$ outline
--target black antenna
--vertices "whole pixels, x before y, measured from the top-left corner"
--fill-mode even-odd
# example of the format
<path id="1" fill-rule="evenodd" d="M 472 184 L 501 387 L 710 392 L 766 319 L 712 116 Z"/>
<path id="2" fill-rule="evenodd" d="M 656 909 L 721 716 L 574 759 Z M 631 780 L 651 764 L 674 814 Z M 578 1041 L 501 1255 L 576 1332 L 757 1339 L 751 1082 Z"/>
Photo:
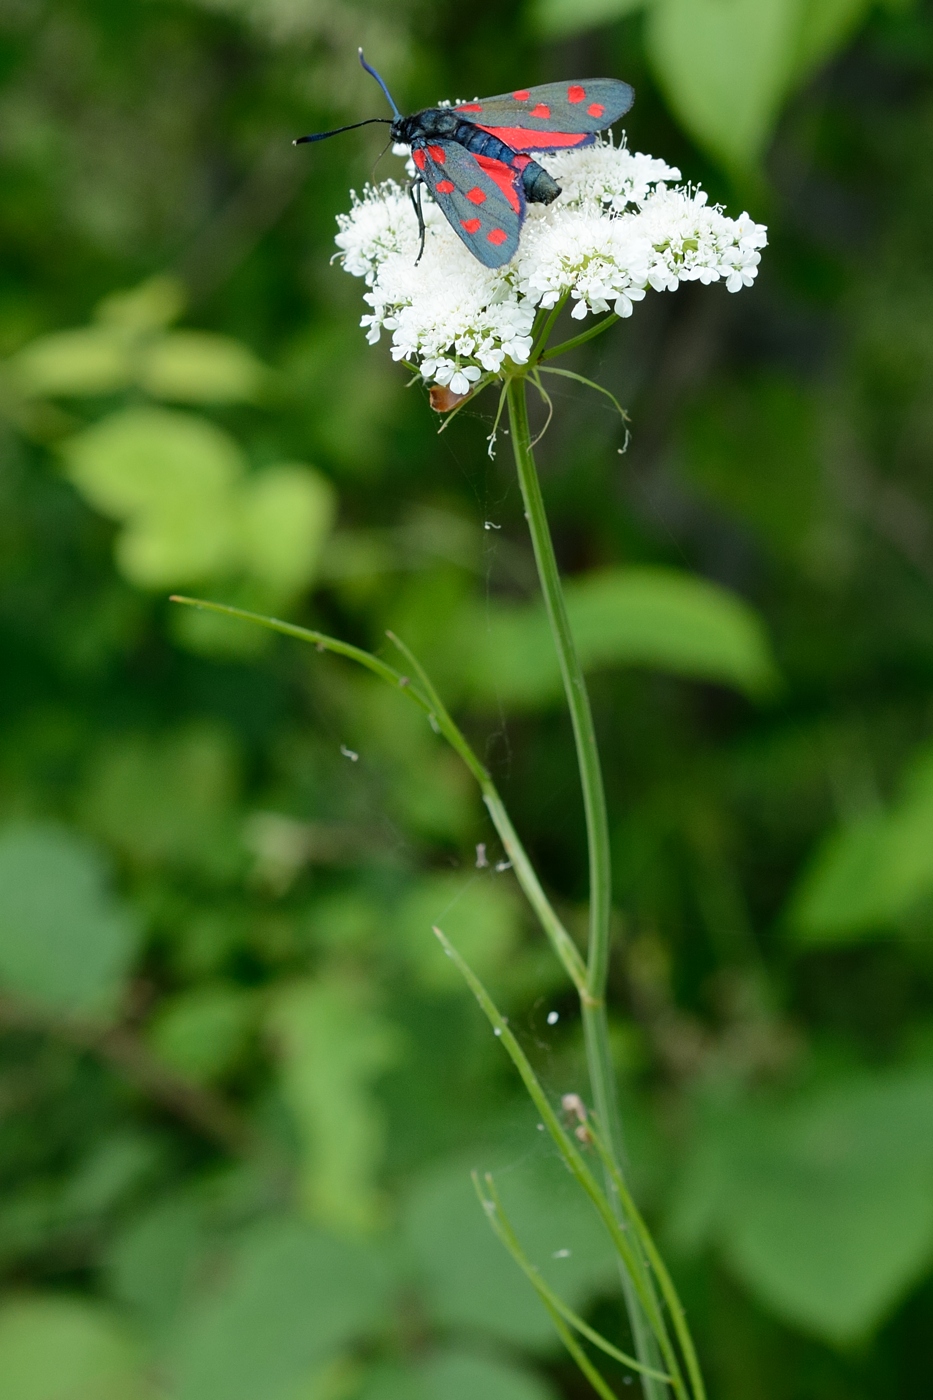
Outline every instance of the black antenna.
<path id="1" fill-rule="evenodd" d="M 392 97 L 388 89 L 386 84 L 378 72 L 367 63 L 364 57 L 361 46 L 358 51 L 361 64 L 364 69 L 377 81 L 393 110 L 394 115 L 396 119 L 400 119 L 402 115 Z"/>
<path id="2" fill-rule="evenodd" d="M 382 124 L 391 124 L 391 119 L 381 118 L 373 118 L 321 133 L 306 135 L 293 141 L 294 145 L 319 141 L 350 130 L 356 129 L 365 125 L 377 123 Z"/>

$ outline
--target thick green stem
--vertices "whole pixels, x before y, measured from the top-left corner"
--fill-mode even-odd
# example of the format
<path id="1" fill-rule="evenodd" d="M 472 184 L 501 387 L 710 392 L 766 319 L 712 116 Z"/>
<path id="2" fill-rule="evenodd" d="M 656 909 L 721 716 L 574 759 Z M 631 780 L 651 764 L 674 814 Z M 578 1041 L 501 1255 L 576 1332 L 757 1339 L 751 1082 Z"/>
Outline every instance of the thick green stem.
<path id="1" fill-rule="evenodd" d="M 583 798 L 588 841 L 590 892 L 587 984 L 581 999 L 588 1067 L 594 1103 L 605 1128 L 613 1160 L 621 1172 L 624 1157 L 605 1005 L 610 939 L 611 887 L 610 843 L 604 787 L 591 708 L 580 661 L 575 646 L 533 454 L 524 377 L 516 377 L 508 382 L 508 402 L 513 450 L 541 586 L 557 653 L 573 728 Z M 658 1370 L 658 1348 L 637 1294 L 636 1281 L 623 1270 L 622 1282 L 639 1360 L 649 1369 Z M 647 1400 L 662 1400 L 665 1388 L 663 1383 L 643 1375 L 642 1383 Z M 637 1283 L 650 1286 L 646 1268 Z"/>

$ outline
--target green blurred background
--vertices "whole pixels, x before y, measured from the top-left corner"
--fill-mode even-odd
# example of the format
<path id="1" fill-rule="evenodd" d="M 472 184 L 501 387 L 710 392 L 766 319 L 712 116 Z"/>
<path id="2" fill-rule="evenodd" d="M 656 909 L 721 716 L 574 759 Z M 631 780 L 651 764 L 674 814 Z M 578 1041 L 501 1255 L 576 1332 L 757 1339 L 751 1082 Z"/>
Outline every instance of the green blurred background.
<path id="1" fill-rule="evenodd" d="M 571 928 L 583 933 L 587 873 L 575 767 L 507 446 L 486 456 L 492 403 L 464 412 L 441 438 L 424 392 L 359 331 L 362 286 L 330 264 L 336 215 L 371 176 L 381 145 L 372 129 L 296 152 L 291 137 L 384 110 L 354 55 L 362 42 L 405 109 L 569 76 L 617 75 L 637 87 L 628 140 L 771 227 L 758 284 L 736 297 L 697 284 L 649 299 L 573 364 L 615 392 L 632 413 L 628 452 L 611 410 L 570 385 L 539 453 L 594 700 L 613 819 L 618 940 L 611 982 L 632 1179 L 673 1265 L 718 1400 L 912 1400 L 929 1391 L 933 1335 L 933 8 L 906 0 L 475 0 L 469 5 L 414 0 L 6 0 L 0 11 L 0 581 L 0 1390 L 5 1400 L 548 1400 L 587 1394 L 474 1202 L 467 1169 L 493 1167 L 530 1250 L 565 1296 L 624 1346 L 627 1340 L 602 1242 L 526 1110 L 507 1062 L 429 934 L 439 921 L 492 987 L 553 1094 L 586 1088 L 575 1003 L 522 905 L 469 779 L 405 700 L 331 657 L 167 604 L 175 588 L 278 613 L 380 649 L 390 626 L 422 655 L 489 764 Z"/>

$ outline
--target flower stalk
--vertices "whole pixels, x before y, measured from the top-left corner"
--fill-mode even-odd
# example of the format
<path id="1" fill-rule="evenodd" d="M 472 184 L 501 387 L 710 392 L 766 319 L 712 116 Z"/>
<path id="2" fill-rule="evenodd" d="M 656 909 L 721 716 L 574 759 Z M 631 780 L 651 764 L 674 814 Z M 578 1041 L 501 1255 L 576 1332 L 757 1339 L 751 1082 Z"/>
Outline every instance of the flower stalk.
<path id="1" fill-rule="evenodd" d="M 513 451 L 539 578 L 572 721 L 587 830 L 589 866 L 589 926 L 586 985 L 580 996 L 589 1077 L 596 1111 L 605 1128 L 609 1156 L 620 1177 L 625 1156 L 609 1036 L 605 997 L 610 954 L 611 886 L 611 852 L 605 792 L 589 696 L 572 632 L 534 457 L 527 402 L 526 376 L 516 374 L 507 383 L 507 398 Z M 630 1273 L 623 1268 L 622 1283 L 639 1360 L 647 1372 L 657 1371 L 657 1347 Z M 641 1375 L 647 1400 L 663 1397 L 666 1386 L 649 1374 Z M 643 1286 L 652 1287 L 639 1245 L 635 1247 Z M 616 1193 L 612 1194 L 620 1219 L 625 1218 Z"/>

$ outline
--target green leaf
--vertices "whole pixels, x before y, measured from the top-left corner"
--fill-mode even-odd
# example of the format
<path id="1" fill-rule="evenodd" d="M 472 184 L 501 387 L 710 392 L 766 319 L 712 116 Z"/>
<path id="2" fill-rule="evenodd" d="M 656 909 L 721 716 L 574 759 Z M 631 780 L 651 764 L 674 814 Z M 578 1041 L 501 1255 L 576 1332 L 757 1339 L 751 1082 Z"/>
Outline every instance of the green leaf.
<path id="1" fill-rule="evenodd" d="M 321 474 L 302 464 L 288 463 L 267 468 L 244 483 L 241 495 L 242 560 L 252 575 L 279 595 L 293 596 L 314 578 L 323 544 L 331 529 L 336 511 L 336 497 L 332 486 Z"/>
<path id="2" fill-rule="evenodd" d="M 381 1220 L 385 1208 L 375 1180 L 382 1154 L 385 1132 L 382 1112 L 372 1093 L 373 1082 L 398 1059 L 400 1041 L 397 1029 L 371 1008 L 367 984 L 338 973 L 316 980 L 284 987 L 274 997 L 269 1024 L 280 1050 L 282 1092 L 296 1125 L 302 1152 L 300 1192 L 305 1211 L 335 1228 L 355 1232 L 368 1231 Z"/>
<path id="3" fill-rule="evenodd" d="M 506 1400 L 556 1400 L 556 1391 L 543 1378 L 515 1365 L 491 1358 L 458 1351 L 443 1351 L 432 1356 L 418 1368 L 426 1396 L 431 1400 Z"/>
<path id="4" fill-rule="evenodd" d="M 9 362 L 20 388 L 28 394 L 54 396 L 76 396 L 112 393 L 127 387 L 131 381 L 130 346 L 126 337 L 109 328 L 92 327 L 44 335 L 31 342 Z"/>
<path id="5" fill-rule="evenodd" d="M 511 886 L 493 873 L 487 873 L 484 877 L 467 881 L 457 876 L 437 875 L 415 883 L 390 918 L 390 936 L 392 945 L 400 950 L 417 970 L 420 981 L 427 987 L 438 990 L 462 989 L 462 979 L 444 955 L 431 931 L 439 922 L 480 977 L 493 977 L 504 969 L 515 955 L 520 935 L 520 907 Z"/>
<path id="6" fill-rule="evenodd" d="M 169 333 L 153 341 L 143 356 L 139 374 L 140 386 L 153 397 L 190 403 L 219 403 L 250 402 L 256 399 L 268 376 L 266 368 L 244 344 L 230 337 L 198 330 L 182 330 Z"/>
<path id="7" fill-rule="evenodd" d="M 104 1273 L 111 1296 L 123 1306 L 133 1309 L 150 1329 L 160 1330 L 170 1323 L 195 1283 L 197 1264 L 202 1261 L 204 1242 L 204 1209 L 190 1193 L 160 1200 L 135 1217 L 110 1242 L 104 1258 Z"/>
<path id="8" fill-rule="evenodd" d="M 672 570 L 648 567 L 610 570 L 571 582 L 566 589 L 568 611 L 583 666 L 589 670 L 618 664 L 648 666 L 686 677 L 729 684 L 758 698 L 776 685 L 777 673 L 763 625 L 752 609 L 734 594 L 703 579 Z M 541 607 L 501 606 L 471 617 L 457 641 L 468 668 L 468 691 L 476 700 L 498 700 L 507 705 L 534 705 L 560 696 L 560 674 L 546 618 Z"/>
<path id="9" fill-rule="evenodd" d="M 488 1356 L 459 1351 L 445 1350 L 434 1354 L 418 1365 L 376 1367 L 367 1377 L 357 1400 L 555 1400 L 556 1391 L 543 1378 L 515 1365 Z"/>
<path id="10" fill-rule="evenodd" d="M 0 1305 L 0 1393 L 4 1400 L 140 1400 L 149 1390 L 143 1384 L 138 1353 L 116 1318 L 108 1309 L 93 1303 L 60 1296 L 36 1297 Z"/>
<path id="11" fill-rule="evenodd" d="M 99 322 L 137 335 L 162 329 L 177 319 L 185 308 L 187 297 L 184 285 L 180 279 L 170 274 L 158 274 L 127 290 L 112 293 L 103 299 L 95 309 L 95 317 Z"/>
<path id="12" fill-rule="evenodd" d="M 225 878 L 238 872 L 244 855 L 233 810 L 239 784 L 238 751 L 228 731 L 211 722 L 190 725 L 156 739 L 133 735 L 116 736 L 101 749 L 89 774 L 82 804 L 82 816 L 88 825 L 134 863 L 143 867 L 171 866 Z"/>
<path id="13" fill-rule="evenodd" d="M 733 171 L 747 171 L 760 163 L 786 96 L 841 48 L 870 10 L 873 0 L 652 0 L 647 23 L 647 49 L 661 85 L 682 125 L 718 160 Z"/>
<path id="14" fill-rule="evenodd" d="M 385 1324 L 388 1281 L 379 1257 L 369 1250 L 316 1231 L 292 1218 L 256 1226 L 218 1274 L 214 1291 L 190 1309 L 188 1319 L 166 1357 L 172 1400 L 292 1400 L 299 1386 L 309 1381 L 321 1364 Z"/>
<path id="15" fill-rule="evenodd" d="M 531 9 L 532 25 L 538 33 L 547 38 L 557 38 L 609 24 L 644 7 L 648 0 L 536 0 Z"/>
<path id="16" fill-rule="evenodd" d="M 837 1344 L 848 1344 L 871 1333 L 933 1262 L 933 1073 L 926 1067 L 824 1085 L 781 1108 L 761 1109 L 745 1106 L 705 1125 L 675 1202 L 674 1233 L 717 1244 L 732 1268 L 765 1304 L 795 1325 Z"/>
<path id="17" fill-rule="evenodd" d="M 69 440 L 63 448 L 69 477 L 90 503 L 103 513 L 126 524 L 116 544 L 117 563 L 130 582 L 153 588 L 180 586 L 223 573 L 235 564 L 237 543 L 233 488 L 245 469 L 241 453 L 230 435 L 203 418 L 163 409 L 131 408 L 108 417 Z"/>
<path id="18" fill-rule="evenodd" d="M 926 746 L 915 757 L 904 784 L 901 799 L 889 811 L 872 815 L 830 834 L 820 845 L 790 902 L 786 920 L 800 943 L 812 946 L 852 941 L 892 930 L 933 894 L 933 751 Z"/>
<path id="19" fill-rule="evenodd" d="M 800 7 L 799 30 L 791 77 L 795 83 L 803 81 L 818 69 L 840 49 L 872 9 L 873 0 L 806 0 Z"/>
<path id="20" fill-rule="evenodd" d="M 547 1157 L 517 1165 L 499 1149 L 479 1148 L 469 1157 L 457 1159 L 431 1171 L 412 1189 L 404 1221 L 406 1244 L 422 1275 L 426 1303 L 436 1321 L 445 1327 L 484 1332 L 518 1344 L 550 1349 L 557 1345 L 553 1325 L 537 1296 L 491 1230 L 477 1203 L 469 1169 L 492 1169 L 498 1161 L 508 1161 L 509 1169 L 496 1177 L 503 1203 L 528 1255 L 554 1289 L 577 1311 L 585 1309 L 596 1293 L 615 1287 L 618 1276 L 609 1241 L 594 1211 L 558 1159 Z"/>
<path id="21" fill-rule="evenodd" d="M 148 1029 L 149 1043 L 162 1060 L 189 1078 L 204 1082 L 213 1082 L 224 1077 L 241 1057 L 255 1027 L 256 1015 L 255 999 L 248 990 L 232 984 L 208 984 L 189 989 L 163 1001 Z"/>
<path id="22" fill-rule="evenodd" d="M 9 989 L 31 1001 L 63 1011 L 104 1015 L 114 1012 L 120 991 L 138 949 L 140 932 L 137 923 L 111 893 L 108 868 L 96 848 L 70 831 L 50 825 L 10 825 L 0 832 L 0 979 Z"/>
<path id="23" fill-rule="evenodd" d="M 765 149 L 780 110 L 797 47 L 800 0 L 656 0 L 649 10 L 647 25 L 648 52 L 659 81 L 677 117 L 703 147 L 730 169 L 746 170 L 758 163 Z"/>

